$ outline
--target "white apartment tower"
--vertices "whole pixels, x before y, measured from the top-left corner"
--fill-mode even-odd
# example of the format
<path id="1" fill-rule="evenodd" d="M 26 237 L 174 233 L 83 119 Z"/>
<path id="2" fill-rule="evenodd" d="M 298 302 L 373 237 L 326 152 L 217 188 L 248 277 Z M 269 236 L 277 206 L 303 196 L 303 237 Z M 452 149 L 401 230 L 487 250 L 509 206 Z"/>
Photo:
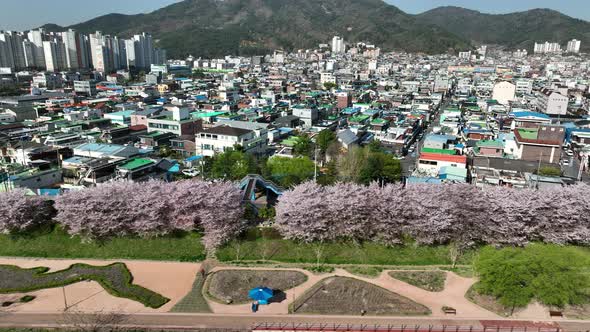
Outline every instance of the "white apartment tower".
<path id="1" fill-rule="evenodd" d="M 26 62 L 23 44 L 24 39 L 22 34 L 9 31 L 4 32 L 0 32 L 0 67 L 8 67 L 14 69 L 22 69 L 26 67 Z"/>
<path id="2" fill-rule="evenodd" d="M 345 53 L 346 49 L 344 39 L 338 36 L 334 36 L 332 42 L 332 53 Z"/>
<path id="3" fill-rule="evenodd" d="M 43 29 L 35 30 L 29 31 L 28 35 L 28 39 L 31 44 L 31 51 L 33 58 L 28 66 L 33 67 L 45 68 L 45 62 L 43 41 L 47 39 Z"/>
<path id="4" fill-rule="evenodd" d="M 581 42 L 582 41 L 574 39 L 570 41 L 569 41 L 567 45 L 567 52 L 570 53 L 578 53 L 580 52 Z"/>
<path id="5" fill-rule="evenodd" d="M 90 64 L 88 59 L 89 55 L 89 50 L 88 39 L 84 35 L 80 34 L 74 30 L 70 29 L 68 31 L 60 33 L 65 46 L 66 52 L 66 68 L 75 70 L 82 68 L 89 68 Z"/>
<path id="6" fill-rule="evenodd" d="M 44 41 L 43 44 L 46 70 L 51 71 L 56 71 L 63 70 L 67 68 L 67 51 L 64 43 L 57 37 L 50 41 Z"/>
<path id="7" fill-rule="evenodd" d="M 106 46 L 106 38 L 99 30 L 95 34 L 91 34 L 89 38 L 90 40 L 90 46 L 92 63 L 92 67 L 97 71 L 105 73 L 110 71 L 111 67 L 109 66 L 110 62 L 108 50 Z"/>
<path id="8" fill-rule="evenodd" d="M 544 43 L 535 43 L 534 49 L 534 53 L 538 54 L 551 53 L 557 53 L 561 52 L 561 45 L 558 43 L 554 43 L 546 42 Z"/>

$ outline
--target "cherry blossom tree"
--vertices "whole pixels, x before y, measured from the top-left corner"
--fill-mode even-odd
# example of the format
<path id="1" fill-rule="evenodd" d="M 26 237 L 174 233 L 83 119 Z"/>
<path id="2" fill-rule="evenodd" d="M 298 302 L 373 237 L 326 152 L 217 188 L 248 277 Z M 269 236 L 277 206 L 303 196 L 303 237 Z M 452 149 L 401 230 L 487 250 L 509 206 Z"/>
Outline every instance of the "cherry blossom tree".
<path id="1" fill-rule="evenodd" d="M 116 236 L 132 236 L 149 237 L 165 235 L 177 230 L 191 231 L 202 228 L 204 234 L 203 241 L 208 249 L 212 249 L 235 237 L 243 230 L 241 198 L 241 191 L 232 183 L 212 183 L 188 180 L 178 182 L 168 183 L 157 181 L 151 181 L 142 183 L 118 182 L 103 184 L 93 188 L 68 192 L 56 199 L 57 221 L 64 225 L 70 234 L 83 236 L 92 239 L 103 239 Z"/>
<path id="2" fill-rule="evenodd" d="M 21 189 L 16 189 L 8 192 L 0 193 L 0 233 L 21 233 L 35 228 L 45 223 L 50 223 L 54 211 L 49 201 L 42 197 L 36 196 L 27 196 L 25 190 Z"/>
<path id="3" fill-rule="evenodd" d="M 284 237 L 306 242 L 327 241 L 343 238 L 365 241 L 380 241 L 389 245 L 402 244 L 404 237 L 409 236 L 420 244 L 452 244 L 454 262 L 464 249 L 477 244 L 512 245 L 522 246 L 531 241 L 541 241 L 560 244 L 590 244 L 590 202 L 584 199 L 590 189 L 588 185 L 577 185 L 568 187 L 536 190 L 530 189 L 489 188 L 483 190 L 467 184 L 415 185 L 404 188 L 398 185 L 379 186 L 375 184 L 367 186 L 348 184 L 338 184 L 328 187 L 323 187 L 307 182 L 283 194 L 277 207 L 276 226 Z"/>

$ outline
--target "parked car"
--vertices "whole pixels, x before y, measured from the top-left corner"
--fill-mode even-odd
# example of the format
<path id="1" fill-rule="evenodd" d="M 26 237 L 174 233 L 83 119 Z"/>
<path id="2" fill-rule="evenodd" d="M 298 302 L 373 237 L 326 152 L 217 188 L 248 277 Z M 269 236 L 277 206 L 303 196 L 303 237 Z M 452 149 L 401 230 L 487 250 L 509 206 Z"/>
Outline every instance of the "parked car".
<path id="1" fill-rule="evenodd" d="M 200 173 L 200 171 L 198 169 L 194 168 L 189 168 L 191 169 L 186 169 L 182 170 L 182 174 L 186 175 L 187 176 L 194 177 L 199 175 Z"/>

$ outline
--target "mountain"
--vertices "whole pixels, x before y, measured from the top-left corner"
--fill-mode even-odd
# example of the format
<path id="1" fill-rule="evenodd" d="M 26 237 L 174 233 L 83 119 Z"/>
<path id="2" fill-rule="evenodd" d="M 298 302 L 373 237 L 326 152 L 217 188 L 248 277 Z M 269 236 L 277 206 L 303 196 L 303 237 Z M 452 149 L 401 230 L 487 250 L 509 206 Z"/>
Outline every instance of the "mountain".
<path id="1" fill-rule="evenodd" d="M 439 7 L 415 16 L 422 22 L 426 24 L 434 24 L 475 43 L 495 44 L 518 48 L 525 48 L 532 50 L 535 42 L 554 41 L 563 45 L 572 39 L 581 39 L 582 51 L 590 51 L 590 22 L 577 19 L 570 17 L 553 10 L 545 9 L 535 9 L 527 11 L 507 14 L 487 14 L 472 10 L 456 7 Z"/>
<path id="2" fill-rule="evenodd" d="M 87 33 L 99 30 L 107 34 L 115 34 L 126 37 L 143 31 L 153 34 L 158 46 L 167 49 L 170 56 L 175 57 L 189 55 L 212 57 L 230 54 L 261 54 L 277 48 L 289 50 L 315 47 L 320 43 L 329 43 L 334 35 L 340 35 L 350 42 L 369 41 L 387 50 L 403 50 L 413 52 L 440 53 L 469 48 L 470 43 L 438 26 L 420 23 L 416 18 L 381 0 L 185 0 L 147 14 L 132 15 L 110 14 L 68 27 Z M 50 25 L 50 29 L 55 29 L 56 25 Z"/>

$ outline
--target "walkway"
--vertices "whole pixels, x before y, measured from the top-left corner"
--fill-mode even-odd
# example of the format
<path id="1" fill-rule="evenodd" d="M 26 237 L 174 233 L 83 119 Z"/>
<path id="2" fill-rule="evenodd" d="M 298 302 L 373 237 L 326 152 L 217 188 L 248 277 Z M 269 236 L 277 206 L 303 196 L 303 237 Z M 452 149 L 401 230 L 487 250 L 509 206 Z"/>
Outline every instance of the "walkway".
<path id="1" fill-rule="evenodd" d="M 260 306 L 260 314 L 288 314 L 289 305 L 311 287 L 325 278 L 335 276 L 349 277 L 377 285 L 390 291 L 399 294 L 428 307 L 432 313 L 431 317 L 447 317 L 442 311 L 442 306 L 449 306 L 457 309 L 457 316 L 463 318 L 476 318 L 499 319 L 499 316 L 476 305 L 465 298 L 466 291 L 475 283 L 475 279 L 461 277 L 451 272 L 446 272 L 447 276 L 445 283 L 445 289 L 441 292 L 430 292 L 390 277 L 388 272 L 392 270 L 383 271 L 379 277 L 375 278 L 361 277 L 350 273 L 342 269 L 336 269 L 333 273 L 317 275 L 309 271 L 300 269 L 280 269 L 243 267 L 216 267 L 212 272 L 223 270 L 285 270 L 298 271 L 307 275 L 308 280 L 298 287 L 285 291 L 288 300 L 278 303 L 273 303 L 267 306 Z M 233 314 L 245 314 L 251 311 L 250 304 L 238 305 L 226 305 L 208 299 L 210 306 L 214 313 Z M 545 317 L 535 317 L 541 320 Z"/>

